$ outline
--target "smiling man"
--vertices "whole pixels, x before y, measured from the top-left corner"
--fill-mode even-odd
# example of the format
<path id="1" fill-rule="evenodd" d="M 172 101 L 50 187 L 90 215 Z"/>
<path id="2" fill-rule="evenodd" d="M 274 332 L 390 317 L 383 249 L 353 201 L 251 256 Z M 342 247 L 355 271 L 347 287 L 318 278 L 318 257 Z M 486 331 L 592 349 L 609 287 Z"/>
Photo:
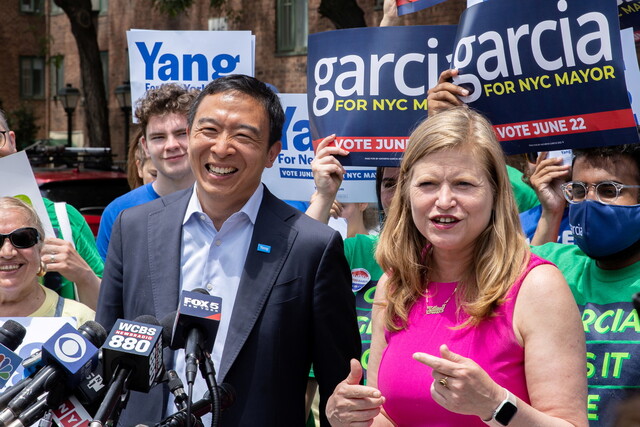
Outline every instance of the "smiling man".
<path id="1" fill-rule="evenodd" d="M 142 204 L 177 191 L 190 187 L 194 181 L 188 159 L 187 116 L 190 106 L 197 95 L 196 91 L 188 91 L 178 84 L 166 84 L 148 91 L 138 103 L 135 114 L 140 126 L 144 131 L 140 142 L 150 160 L 157 172 L 157 176 L 155 181 L 135 189 L 117 198 L 107 206 L 102 216 L 96 243 L 101 257 L 106 259 L 113 224 L 119 213 L 125 209 Z"/>
<path id="2" fill-rule="evenodd" d="M 360 343 L 349 269 L 343 253 L 342 239 L 338 233 L 279 200 L 260 182 L 264 168 L 271 167 L 281 149 L 281 135 L 285 116 L 277 96 L 262 83 L 252 77 L 234 75 L 215 80 L 207 86 L 194 102 L 189 114 L 189 159 L 197 182 L 193 187 L 123 212 L 115 223 L 96 319 L 109 329 L 117 318 L 133 318 L 148 313 L 160 319 L 177 308 L 180 291 L 203 288 L 222 299 L 221 319 L 212 353 L 219 381 L 231 384 L 236 389 L 236 402 L 222 413 L 221 426 L 300 426 L 305 424 L 305 394 L 308 374 L 312 362 L 320 389 L 322 415 L 327 398 L 349 371 L 349 359 L 360 357 Z M 157 422 L 174 408 L 167 406 L 169 393 L 160 386 L 146 396 L 134 392 L 121 420 L 122 425 Z M 184 372 L 184 353 L 180 351 L 164 362 L 168 369 L 174 367 L 180 375 Z M 204 384 L 196 382 L 195 401 L 205 393 Z M 323 415 L 322 424 L 329 425 Z"/>

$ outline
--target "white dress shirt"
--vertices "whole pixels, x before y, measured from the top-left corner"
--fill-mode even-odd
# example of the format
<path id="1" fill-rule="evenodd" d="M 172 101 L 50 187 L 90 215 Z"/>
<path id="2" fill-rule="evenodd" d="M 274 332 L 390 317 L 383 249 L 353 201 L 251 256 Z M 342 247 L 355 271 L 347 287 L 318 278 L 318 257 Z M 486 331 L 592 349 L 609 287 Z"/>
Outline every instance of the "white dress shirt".
<path id="1" fill-rule="evenodd" d="M 212 356 L 217 376 L 237 293 L 259 208 L 262 201 L 264 191 L 262 183 L 243 207 L 226 220 L 218 232 L 212 221 L 203 211 L 197 196 L 197 190 L 195 186 L 187 207 L 182 226 L 181 264 L 180 280 L 181 290 L 193 290 L 197 288 L 204 288 L 212 295 L 222 298 L 221 318 L 212 352 Z M 186 385 L 185 368 L 185 355 L 183 349 L 174 353 L 175 370 Z M 194 402 L 202 398 L 207 390 L 205 381 L 198 375 L 191 398 Z M 171 415 L 176 410 L 171 395 L 166 413 Z M 210 414 L 203 418 L 204 425 L 210 425 Z"/>

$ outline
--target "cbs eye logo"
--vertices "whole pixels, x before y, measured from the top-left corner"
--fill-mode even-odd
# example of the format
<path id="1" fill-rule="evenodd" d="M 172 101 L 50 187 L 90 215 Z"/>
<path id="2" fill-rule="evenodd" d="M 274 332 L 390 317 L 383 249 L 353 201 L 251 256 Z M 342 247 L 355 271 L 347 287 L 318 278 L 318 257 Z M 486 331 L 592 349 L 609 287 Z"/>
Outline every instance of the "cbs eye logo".
<path id="1" fill-rule="evenodd" d="M 65 363 L 73 363 L 82 359 L 86 351 L 86 343 L 82 337 L 73 333 L 66 333 L 58 338 L 54 346 L 54 350 L 56 357 Z"/>

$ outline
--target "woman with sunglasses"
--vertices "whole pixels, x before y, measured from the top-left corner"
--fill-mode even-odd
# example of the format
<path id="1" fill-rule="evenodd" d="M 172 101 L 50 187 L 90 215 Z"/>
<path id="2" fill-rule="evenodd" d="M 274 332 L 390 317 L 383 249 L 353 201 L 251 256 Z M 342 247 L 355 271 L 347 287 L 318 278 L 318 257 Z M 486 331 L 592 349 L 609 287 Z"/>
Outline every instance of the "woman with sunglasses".
<path id="1" fill-rule="evenodd" d="M 93 319 L 95 315 L 93 310 L 78 302 L 60 297 L 53 291 L 41 285 L 39 280 L 46 272 L 46 264 L 42 261 L 40 253 L 43 245 L 43 238 L 44 234 L 42 224 L 35 211 L 29 206 L 16 198 L 8 197 L 0 197 L 0 317 L 52 317 L 56 316 L 75 317 L 79 325 Z"/>

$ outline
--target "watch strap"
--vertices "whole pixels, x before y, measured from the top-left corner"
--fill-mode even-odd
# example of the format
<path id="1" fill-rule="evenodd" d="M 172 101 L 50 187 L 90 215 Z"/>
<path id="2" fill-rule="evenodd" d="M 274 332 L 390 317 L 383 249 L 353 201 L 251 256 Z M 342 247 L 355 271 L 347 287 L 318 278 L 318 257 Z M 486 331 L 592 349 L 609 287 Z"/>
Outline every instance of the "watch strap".
<path id="1" fill-rule="evenodd" d="M 517 411 L 517 399 L 510 391 L 503 387 L 506 393 L 506 397 L 495 410 L 490 420 L 482 420 L 488 425 L 494 427 L 502 427 L 507 426 Z M 499 419 L 504 420 L 504 422 L 497 420 Z"/>

